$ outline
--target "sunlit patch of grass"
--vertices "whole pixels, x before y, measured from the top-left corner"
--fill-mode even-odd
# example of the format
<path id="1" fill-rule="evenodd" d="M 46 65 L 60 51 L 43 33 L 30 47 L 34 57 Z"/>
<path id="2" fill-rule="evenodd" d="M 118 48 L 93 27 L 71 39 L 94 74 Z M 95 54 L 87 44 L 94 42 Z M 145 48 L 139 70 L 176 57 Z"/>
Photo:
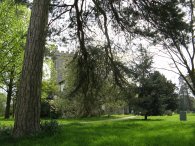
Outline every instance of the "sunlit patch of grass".
<path id="1" fill-rule="evenodd" d="M 14 120 L 13 122 L 13 118 L 8 119 L 4 119 L 4 117 L 0 117 L 0 127 L 3 126 L 13 126 Z"/>

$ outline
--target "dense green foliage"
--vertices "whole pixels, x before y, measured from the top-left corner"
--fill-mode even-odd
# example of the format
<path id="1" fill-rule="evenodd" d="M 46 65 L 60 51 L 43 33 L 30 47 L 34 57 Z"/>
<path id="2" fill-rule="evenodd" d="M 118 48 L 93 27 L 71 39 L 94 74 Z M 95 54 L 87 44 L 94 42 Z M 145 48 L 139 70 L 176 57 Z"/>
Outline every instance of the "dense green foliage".
<path id="1" fill-rule="evenodd" d="M 2 88 L 6 93 L 7 91 L 7 98 L 6 107 L 5 118 L 9 118 L 10 110 L 10 106 L 11 100 L 13 100 L 16 95 L 18 84 L 19 79 L 22 68 L 22 67 L 24 48 L 26 38 L 25 38 L 27 30 L 29 16 L 29 12 L 27 8 L 25 6 L 21 5 L 15 5 L 14 1 L 12 0 L 8 0 L 0 3 L 0 20 L 1 18 L 0 27 L 0 59 L 1 57 L 0 64 L 0 88 Z"/>
<path id="2" fill-rule="evenodd" d="M 175 86 L 171 81 L 167 81 L 167 79 L 163 75 L 156 71 L 155 72 L 150 74 L 149 76 L 145 81 L 145 82 L 140 89 L 139 96 L 138 106 L 141 107 L 146 115 L 161 115 L 165 113 L 165 110 L 170 110 L 175 111 L 178 107 L 178 98 L 176 93 L 175 95 Z"/>
<path id="3" fill-rule="evenodd" d="M 167 80 L 165 76 L 160 73 L 160 72 L 156 71 L 152 68 L 153 58 L 148 52 L 148 51 L 141 46 L 141 47 L 138 52 L 139 53 L 137 57 L 131 66 L 132 73 L 131 74 L 133 80 L 137 85 L 137 92 L 136 90 L 137 98 L 136 96 L 131 99 L 130 100 L 130 104 L 135 111 L 136 113 L 140 113 L 143 115 L 145 115 L 145 119 L 147 119 L 147 116 L 152 115 L 160 115 L 164 114 L 166 110 L 168 110 L 175 111 L 178 107 L 178 98 L 176 92 L 175 94 L 176 86 L 172 82 Z"/>
<path id="4" fill-rule="evenodd" d="M 11 69 L 12 71 L 14 67 L 14 71 L 16 70 L 18 71 L 13 73 L 17 75 L 17 74 L 22 70 L 17 68 L 21 68 L 23 52 L 25 43 L 25 39 L 28 23 L 29 15 L 28 11 L 24 6 L 18 5 L 19 6 L 14 5 L 13 0 L 9 0 L 4 2 L 0 3 L 0 20 L 1 18 L 0 27 L 0 46 L 1 52 L 0 56 L 1 60 L 0 68 L 1 76 L 5 74 L 4 72 L 10 72 Z"/>

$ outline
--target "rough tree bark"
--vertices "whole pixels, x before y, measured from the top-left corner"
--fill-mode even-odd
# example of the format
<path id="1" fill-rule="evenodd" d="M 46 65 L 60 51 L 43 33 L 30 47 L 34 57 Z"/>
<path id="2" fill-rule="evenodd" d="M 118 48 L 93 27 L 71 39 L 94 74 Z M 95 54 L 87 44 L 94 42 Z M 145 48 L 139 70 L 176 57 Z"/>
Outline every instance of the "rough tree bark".
<path id="1" fill-rule="evenodd" d="M 48 20 L 48 13 L 50 0 L 34 0 L 31 15 L 30 23 L 28 31 L 25 53 L 22 72 L 20 83 L 18 96 L 16 102 L 15 121 L 13 133 L 13 137 L 20 137 L 26 135 L 30 135 L 39 131 L 40 129 L 40 105 L 41 89 L 42 71 L 44 51 Z"/>

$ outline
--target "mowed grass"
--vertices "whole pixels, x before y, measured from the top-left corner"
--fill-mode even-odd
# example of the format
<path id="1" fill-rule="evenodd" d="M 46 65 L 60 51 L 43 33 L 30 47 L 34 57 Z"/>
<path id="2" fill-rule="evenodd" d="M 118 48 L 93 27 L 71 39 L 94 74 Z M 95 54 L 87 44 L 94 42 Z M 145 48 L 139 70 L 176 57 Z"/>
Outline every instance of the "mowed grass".
<path id="1" fill-rule="evenodd" d="M 105 119 L 96 122 L 82 123 L 83 120 L 60 120 L 60 122 L 64 124 L 59 132 L 52 136 L 46 135 L 40 134 L 42 135 L 32 137 L 19 139 L 5 138 L 0 138 L 0 145 L 5 146 L 12 146 L 10 145 L 19 146 L 195 146 L 195 115 L 191 113 L 188 117 L 188 121 L 184 122 L 179 122 L 179 115 L 169 116 L 159 116 L 149 117 L 149 120 L 147 121 L 142 120 L 143 117 L 136 117 L 132 119 L 120 121 L 110 121 L 112 120 L 105 121 Z M 86 121 L 91 119 L 85 119 Z M 9 122 L 8 120 L 4 123 Z M 2 118 L 0 122 L 2 123 Z M 91 120 L 94 121 L 94 119 Z"/>

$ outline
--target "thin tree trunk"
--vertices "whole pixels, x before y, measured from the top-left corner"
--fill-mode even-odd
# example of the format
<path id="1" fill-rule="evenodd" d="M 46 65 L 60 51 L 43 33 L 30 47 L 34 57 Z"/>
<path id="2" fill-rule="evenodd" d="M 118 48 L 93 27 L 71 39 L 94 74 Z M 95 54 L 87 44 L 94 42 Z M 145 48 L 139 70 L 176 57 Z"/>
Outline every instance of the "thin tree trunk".
<path id="1" fill-rule="evenodd" d="M 4 118 L 7 119 L 11 118 L 10 117 L 10 108 L 11 100 L 13 89 L 13 79 L 14 78 L 10 77 L 9 86 L 8 84 L 7 98 L 6 105 L 5 114 Z"/>
<path id="2" fill-rule="evenodd" d="M 34 0 L 32 10 L 31 17 L 26 44 L 25 53 L 22 72 L 20 83 L 18 96 L 16 100 L 16 104 L 15 119 L 13 134 L 14 137 L 20 137 L 26 135 L 30 135 L 40 131 L 40 104 L 41 90 L 42 72 L 43 60 L 45 43 L 46 33 L 48 21 L 48 12 L 50 0 Z"/>
<path id="3" fill-rule="evenodd" d="M 12 107 L 13 111 L 12 118 L 14 118 L 15 114 L 14 115 L 15 111 L 15 98 L 12 99 L 13 104 Z M 16 96 L 17 96 L 17 95 L 16 94 Z"/>
<path id="4" fill-rule="evenodd" d="M 147 120 L 147 114 L 144 115 L 144 120 Z"/>

